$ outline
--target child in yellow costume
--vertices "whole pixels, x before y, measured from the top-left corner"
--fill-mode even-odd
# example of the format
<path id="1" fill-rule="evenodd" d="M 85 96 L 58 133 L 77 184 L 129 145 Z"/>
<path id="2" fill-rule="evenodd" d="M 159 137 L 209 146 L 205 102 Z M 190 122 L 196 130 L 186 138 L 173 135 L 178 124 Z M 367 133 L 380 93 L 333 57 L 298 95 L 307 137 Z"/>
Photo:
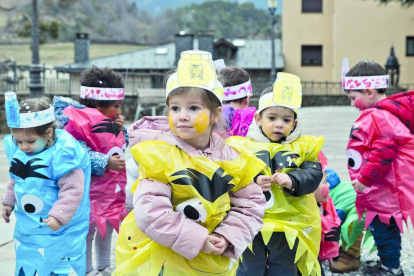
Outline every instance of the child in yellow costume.
<path id="1" fill-rule="evenodd" d="M 274 87 L 270 87 L 264 90 L 259 100 L 259 108 L 255 116 L 255 121 L 250 127 L 246 138 L 232 137 L 227 140 L 228 144 L 247 153 L 253 152 L 268 165 L 257 177 L 255 182 L 261 187 L 267 199 L 264 226 L 259 234 L 255 238 L 251 247 L 244 252 L 240 266 L 237 273 L 238 276 L 251 275 L 297 275 L 299 269 L 302 275 L 320 275 L 321 269 L 317 259 L 320 247 L 321 233 L 321 222 L 318 208 L 312 192 L 316 190 L 323 176 L 321 166 L 318 162 L 318 155 L 323 143 L 323 137 L 301 136 L 301 130 L 299 126 L 296 113 L 301 104 L 301 86 L 299 77 L 285 73 L 278 73 Z"/>
<path id="2" fill-rule="evenodd" d="M 262 219 L 265 207 L 265 199 L 260 187 L 253 182 L 253 177 L 266 167 L 264 163 L 252 154 L 239 153 L 225 143 L 216 126 L 224 126 L 220 116 L 223 87 L 217 79 L 210 53 L 203 51 L 184 51 L 181 55 L 177 71 L 168 78 L 166 90 L 168 117 L 145 117 L 128 128 L 134 160 L 139 164 L 139 178 L 132 189 L 134 210 L 123 221 L 116 247 L 116 269 L 114 275 L 165 276 L 200 275 L 235 275 L 239 258 L 263 225 Z"/>

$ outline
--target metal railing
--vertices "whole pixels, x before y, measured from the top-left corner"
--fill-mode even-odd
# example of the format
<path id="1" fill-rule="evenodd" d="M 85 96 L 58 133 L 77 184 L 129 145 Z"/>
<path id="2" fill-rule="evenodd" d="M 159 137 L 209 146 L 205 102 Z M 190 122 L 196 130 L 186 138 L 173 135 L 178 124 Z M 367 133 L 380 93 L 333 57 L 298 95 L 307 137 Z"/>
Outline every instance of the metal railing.
<path id="1" fill-rule="evenodd" d="M 165 75 L 161 73 L 133 73 L 129 72 L 125 84 L 126 95 L 136 95 L 136 91 L 159 89 L 164 89 L 163 80 Z M 72 76 L 68 74 L 62 78 L 62 74 L 59 74 L 59 78 L 55 77 L 46 77 L 44 72 L 41 79 L 44 85 L 44 89 L 45 94 L 58 94 L 77 95 L 79 92 L 79 78 L 72 78 Z M 311 81 L 302 81 L 302 91 L 303 95 L 343 95 L 343 91 L 341 86 L 341 82 L 331 82 L 327 81 L 323 82 Z M 11 74 L 0 74 L 0 92 L 13 91 L 24 94 L 29 92 L 28 84 L 30 84 L 30 80 L 29 76 L 24 75 L 17 78 Z M 257 78 L 252 80 L 252 83 L 254 96 L 258 97 L 265 88 L 272 85 L 267 78 Z M 405 91 L 414 90 L 414 84 L 402 84 L 398 87 Z"/>

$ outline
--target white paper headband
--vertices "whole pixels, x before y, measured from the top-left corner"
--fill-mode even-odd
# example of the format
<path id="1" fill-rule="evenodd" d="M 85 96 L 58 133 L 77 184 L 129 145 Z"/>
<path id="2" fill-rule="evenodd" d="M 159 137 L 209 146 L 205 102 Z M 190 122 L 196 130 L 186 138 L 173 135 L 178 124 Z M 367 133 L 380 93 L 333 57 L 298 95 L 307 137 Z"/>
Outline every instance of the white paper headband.
<path id="1" fill-rule="evenodd" d="M 233 100 L 238 99 L 252 95 L 252 87 L 250 79 L 246 82 L 235 86 L 225 87 L 224 90 L 224 94 L 223 101 L 229 101 Z"/>
<path id="2" fill-rule="evenodd" d="M 47 109 L 42 111 L 31 112 L 27 113 L 20 113 L 20 126 L 17 128 L 30 128 L 39 126 L 47 124 L 53 122 L 55 119 L 53 106 L 51 106 Z"/>
<path id="3" fill-rule="evenodd" d="M 124 98 L 124 88 L 113 88 L 97 87 L 93 87 L 81 86 L 81 92 L 80 97 L 84 99 L 103 100 L 123 100 Z"/>
<path id="4" fill-rule="evenodd" d="M 387 88 L 388 86 L 388 75 L 383 75 L 379 76 L 370 76 L 348 77 L 342 77 L 342 88 L 345 90 L 363 90 L 367 88 L 376 89 Z"/>

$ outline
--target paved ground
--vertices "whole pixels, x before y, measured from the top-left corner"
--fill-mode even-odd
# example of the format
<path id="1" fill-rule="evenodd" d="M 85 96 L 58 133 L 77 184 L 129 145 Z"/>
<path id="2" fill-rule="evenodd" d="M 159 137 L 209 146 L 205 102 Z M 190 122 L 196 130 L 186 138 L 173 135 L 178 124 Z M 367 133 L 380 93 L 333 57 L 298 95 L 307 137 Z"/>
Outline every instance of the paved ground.
<path id="1" fill-rule="evenodd" d="M 314 135 L 318 136 L 322 134 L 325 138 L 325 143 L 322 149 L 329 160 L 330 167 L 338 172 L 342 180 L 349 180 L 346 164 L 346 147 L 351 126 L 353 122 L 357 117 L 359 113 L 357 110 L 349 106 L 337 106 L 333 107 L 313 107 L 300 109 L 299 118 L 304 134 Z M 14 215 L 11 224 L 6 224 L 2 219 L 0 222 L 0 257 L 1 263 L 0 276 L 11 276 L 14 272 L 14 246 L 12 240 L 14 222 Z M 414 233 L 411 226 L 411 233 L 406 232 L 403 236 L 402 264 L 405 271 L 405 275 L 414 275 L 414 241 Z M 4 196 L 3 195 L 8 177 L 8 172 L 7 161 L 4 149 L 4 145 L 1 141 L 0 146 L 0 197 Z M 365 266 L 367 261 L 377 259 L 375 253 L 368 256 L 365 254 L 362 258 L 363 266 Z M 348 275 L 363 275 L 360 271 Z M 113 234 L 113 245 L 117 235 Z M 113 255 L 112 260 L 113 265 L 115 261 Z M 328 271 L 326 275 L 332 275 Z M 131 155 L 128 151 L 127 157 Z"/>

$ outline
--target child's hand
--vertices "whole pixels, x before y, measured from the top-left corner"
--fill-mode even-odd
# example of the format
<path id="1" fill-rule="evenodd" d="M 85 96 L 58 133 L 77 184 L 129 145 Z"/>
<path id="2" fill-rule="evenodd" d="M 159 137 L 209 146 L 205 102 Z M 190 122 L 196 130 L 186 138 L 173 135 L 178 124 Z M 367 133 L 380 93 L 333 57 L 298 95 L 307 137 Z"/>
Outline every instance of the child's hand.
<path id="1" fill-rule="evenodd" d="M 44 221 L 47 225 L 49 227 L 54 231 L 55 231 L 59 230 L 62 225 L 58 220 L 52 217 L 50 217 L 46 219 L 43 219 L 43 223 Z"/>
<path id="2" fill-rule="evenodd" d="M 225 237 L 221 235 L 216 233 L 212 233 L 211 235 L 216 237 L 220 239 L 221 241 L 217 243 L 214 243 L 214 245 L 215 247 L 220 249 L 220 253 L 218 253 L 218 255 L 222 254 L 227 248 L 229 244 L 229 242 Z M 215 254 L 214 252 L 213 254 Z"/>
<path id="3" fill-rule="evenodd" d="M 272 177 L 264 175 L 261 175 L 257 177 L 256 184 L 260 186 L 262 188 L 263 192 L 267 192 L 270 191 L 271 187 L 271 185 Z"/>
<path id="4" fill-rule="evenodd" d="M 285 187 L 290 190 L 292 189 L 292 181 L 290 177 L 285 173 L 275 173 L 272 177 L 275 183 L 276 183 L 281 186 Z"/>
<path id="5" fill-rule="evenodd" d="M 120 159 L 121 156 L 119 155 L 114 155 L 109 158 L 107 166 L 107 169 L 116 171 L 120 171 L 124 168 L 125 164 L 125 161 Z"/>
<path id="6" fill-rule="evenodd" d="M 10 216 L 14 208 L 15 207 L 9 206 L 5 205 L 7 206 L 3 206 L 2 211 L 2 215 L 6 223 L 9 223 L 10 221 Z"/>
<path id="7" fill-rule="evenodd" d="M 367 187 L 368 186 L 366 186 L 363 184 L 357 179 L 356 179 L 352 181 L 352 185 L 354 188 L 356 190 L 362 193 L 364 192 Z"/>
<path id="8" fill-rule="evenodd" d="M 222 254 L 218 252 L 220 252 L 220 248 L 218 248 L 214 245 L 217 244 L 223 241 L 219 238 L 213 235 L 209 235 L 206 239 L 203 246 L 200 251 L 204 253 L 211 254 L 211 253 L 216 254 Z"/>
<path id="9" fill-rule="evenodd" d="M 122 128 L 125 122 L 125 118 L 120 114 L 118 116 L 117 114 L 116 121 L 117 125 Z"/>

